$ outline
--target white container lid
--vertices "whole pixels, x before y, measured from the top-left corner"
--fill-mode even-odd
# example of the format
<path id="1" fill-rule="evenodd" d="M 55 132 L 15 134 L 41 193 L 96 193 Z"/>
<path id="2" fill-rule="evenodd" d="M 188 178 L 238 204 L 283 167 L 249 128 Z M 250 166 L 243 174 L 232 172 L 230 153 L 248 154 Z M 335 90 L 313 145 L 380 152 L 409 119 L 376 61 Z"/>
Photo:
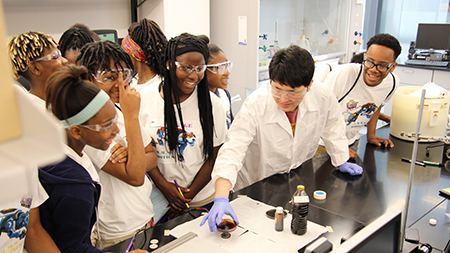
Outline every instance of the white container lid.
<path id="1" fill-rule="evenodd" d="M 321 190 L 318 190 L 314 191 L 314 198 L 318 200 L 325 200 L 326 198 L 326 192 Z"/>

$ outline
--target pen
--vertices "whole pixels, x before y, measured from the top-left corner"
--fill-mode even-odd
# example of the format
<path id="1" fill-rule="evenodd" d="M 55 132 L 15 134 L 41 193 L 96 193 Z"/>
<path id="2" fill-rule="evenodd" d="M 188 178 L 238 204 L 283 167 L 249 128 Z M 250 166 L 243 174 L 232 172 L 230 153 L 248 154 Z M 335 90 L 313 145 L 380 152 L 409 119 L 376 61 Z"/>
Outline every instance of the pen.
<path id="1" fill-rule="evenodd" d="M 127 248 L 124 252 L 124 253 L 128 253 L 130 250 L 135 240 L 135 237 L 133 237 L 130 243 Z"/>
<path id="2" fill-rule="evenodd" d="M 418 161 L 416 161 L 415 164 L 425 167 L 426 165 L 425 163 Z M 411 163 L 412 161 L 409 159 L 402 157 L 401 159 L 402 161 Z"/>
<path id="3" fill-rule="evenodd" d="M 184 195 L 181 190 L 179 186 L 176 181 L 175 179 L 174 182 L 178 190 L 182 197 L 184 197 Z M 190 207 L 188 203 L 185 203 L 188 209 L 190 209 Z"/>

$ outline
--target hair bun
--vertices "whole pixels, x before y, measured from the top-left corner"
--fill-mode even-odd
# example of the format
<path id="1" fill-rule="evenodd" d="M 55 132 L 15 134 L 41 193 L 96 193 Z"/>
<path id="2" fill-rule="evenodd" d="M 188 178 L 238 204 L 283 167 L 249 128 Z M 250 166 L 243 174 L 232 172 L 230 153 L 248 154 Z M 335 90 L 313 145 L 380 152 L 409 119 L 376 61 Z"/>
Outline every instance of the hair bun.
<path id="1" fill-rule="evenodd" d="M 210 40 L 209 37 L 203 34 L 196 36 L 201 40 L 207 44 L 211 41 Z"/>

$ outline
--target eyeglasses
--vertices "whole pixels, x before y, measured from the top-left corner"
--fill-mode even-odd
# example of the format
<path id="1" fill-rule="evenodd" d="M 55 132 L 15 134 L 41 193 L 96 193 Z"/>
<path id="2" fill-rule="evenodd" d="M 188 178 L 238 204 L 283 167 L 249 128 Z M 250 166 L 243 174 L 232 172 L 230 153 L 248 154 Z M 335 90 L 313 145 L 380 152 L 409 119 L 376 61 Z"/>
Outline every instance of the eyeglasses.
<path id="1" fill-rule="evenodd" d="M 388 71 L 395 63 L 395 62 L 392 63 L 387 65 L 385 64 L 377 64 L 373 61 L 365 58 L 367 57 L 365 56 L 363 63 L 366 68 L 371 69 L 374 67 L 376 67 L 376 68 L 379 72 L 384 73 Z"/>
<path id="2" fill-rule="evenodd" d="M 98 82 L 106 85 L 110 85 L 115 84 L 118 80 L 119 76 L 119 72 L 122 72 L 123 81 L 129 84 L 134 76 L 134 71 L 130 69 L 126 68 L 123 69 L 113 69 L 105 71 L 101 71 L 99 70 L 96 75 L 92 74 L 92 75 L 97 81 Z"/>
<path id="3" fill-rule="evenodd" d="M 205 72 L 207 65 L 200 65 L 196 66 L 189 64 L 184 64 L 179 62 L 175 62 L 176 67 L 180 70 L 186 73 L 187 74 L 191 74 L 195 69 L 196 74 L 201 74 Z"/>
<path id="4" fill-rule="evenodd" d="M 302 101 L 307 91 L 307 87 L 306 86 L 303 92 L 292 92 L 284 91 L 272 86 L 272 84 L 271 84 L 267 86 L 272 96 L 277 98 L 281 98 L 285 95 L 287 99 L 294 101 Z"/>
<path id="5" fill-rule="evenodd" d="M 109 120 L 106 122 L 101 124 L 89 125 L 79 125 L 77 126 L 85 128 L 98 132 L 106 132 L 110 130 L 113 125 L 117 123 L 118 116 L 116 113 L 116 115 L 113 119 Z"/>
<path id="6" fill-rule="evenodd" d="M 229 61 L 225 61 L 227 62 L 217 63 L 219 64 L 213 64 L 207 65 L 207 69 L 212 73 L 222 75 L 228 72 L 232 73 L 231 72 L 233 66 L 233 62 Z"/>
<path id="7" fill-rule="evenodd" d="M 34 60 L 34 61 L 38 62 L 36 61 L 44 61 L 59 60 L 62 56 L 61 52 L 59 51 L 61 50 L 56 50 L 51 53 Z"/>

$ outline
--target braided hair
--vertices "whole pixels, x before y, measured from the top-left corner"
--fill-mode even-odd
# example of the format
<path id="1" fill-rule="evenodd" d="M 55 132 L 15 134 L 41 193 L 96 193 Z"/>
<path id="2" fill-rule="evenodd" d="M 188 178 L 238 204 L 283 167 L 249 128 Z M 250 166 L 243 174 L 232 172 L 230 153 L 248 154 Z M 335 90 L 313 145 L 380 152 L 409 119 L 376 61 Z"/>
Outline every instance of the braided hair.
<path id="1" fill-rule="evenodd" d="M 139 45 L 144 53 L 148 65 L 153 72 L 161 76 L 163 73 L 164 66 L 163 57 L 164 51 L 167 44 L 167 39 L 162 31 L 158 25 L 155 21 L 144 18 L 139 22 L 133 23 L 128 30 L 129 35 L 134 42 Z"/>
<path id="2" fill-rule="evenodd" d="M 46 106 L 58 119 L 62 120 L 67 119 L 75 115 L 85 108 L 101 90 L 94 84 L 89 81 L 89 71 L 83 66 L 68 65 L 55 72 L 48 80 L 45 93 L 46 95 Z"/>
<path id="3" fill-rule="evenodd" d="M 62 34 L 60 39 L 58 43 L 59 49 L 61 52 L 63 57 L 65 57 L 66 52 L 70 50 L 74 50 L 75 51 L 81 49 L 84 45 L 89 43 L 94 42 L 88 31 L 85 30 L 77 27 L 72 27 L 67 30 Z"/>
<path id="4" fill-rule="evenodd" d="M 8 46 L 11 65 L 13 72 L 15 78 L 17 79 L 21 76 L 27 77 L 25 73 L 28 69 L 28 65 L 30 62 L 43 56 L 45 48 L 57 48 L 56 41 L 49 35 L 36 31 L 31 31 L 12 37 L 8 42 Z"/>
<path id="5" fill-rule="evenodd" d="M 183 132 L 185 132 L 179 97 L 180 89 L 177 82 L 176 69 L 175 61 L 177 56 L 184 53 L 178 53 L 189 47 L 194 47 L 202 53 L 206 63 L 208 62 L 209 54 L 208 45 L 209 41 L 202 37 L 186 33 L 182 34 L 169 40 L 165 52 L 164 61 L 171 65 L 169 68 L 164 68 L 164 83 L 163 87 L 164 101 L 164 125 L 167 132 L 165 138 L 169 145 L 169 149 L 176 158 L 180 153 L 178 142 L 178 127 L 173 102 L 176 104 L 177 112 L 181 127 Z M 198 103 L 199 115 L 203 133 L 203 159 L 206 161 L 213 157 L 214 144 L 213 143 L 213 133 L 214 125 L 210 95 L 207 80 L 206 71 L 204 77 L 197 86 Z M 172 95 L 175 100 L 172 100 Z"/>
<path id="6" fill-rule="evenodd" d="M 128 68 L 134 70 L 134 66 L 130 57 L 128 53 L 121 48 L 118 44 L 111 41 L 99 41 L 97 42 L 89 43 L 82 47 L 80 51 L 80 54 L 76 60 L 76 64 L 84 66 L 89 70 L 90 74 L 96 74 L 97 70 L 111 70 L 111 62 L 114 62 L 115 69 L 121 69 Z M 122 66 L 123 63 L 126 66 Z"/>

